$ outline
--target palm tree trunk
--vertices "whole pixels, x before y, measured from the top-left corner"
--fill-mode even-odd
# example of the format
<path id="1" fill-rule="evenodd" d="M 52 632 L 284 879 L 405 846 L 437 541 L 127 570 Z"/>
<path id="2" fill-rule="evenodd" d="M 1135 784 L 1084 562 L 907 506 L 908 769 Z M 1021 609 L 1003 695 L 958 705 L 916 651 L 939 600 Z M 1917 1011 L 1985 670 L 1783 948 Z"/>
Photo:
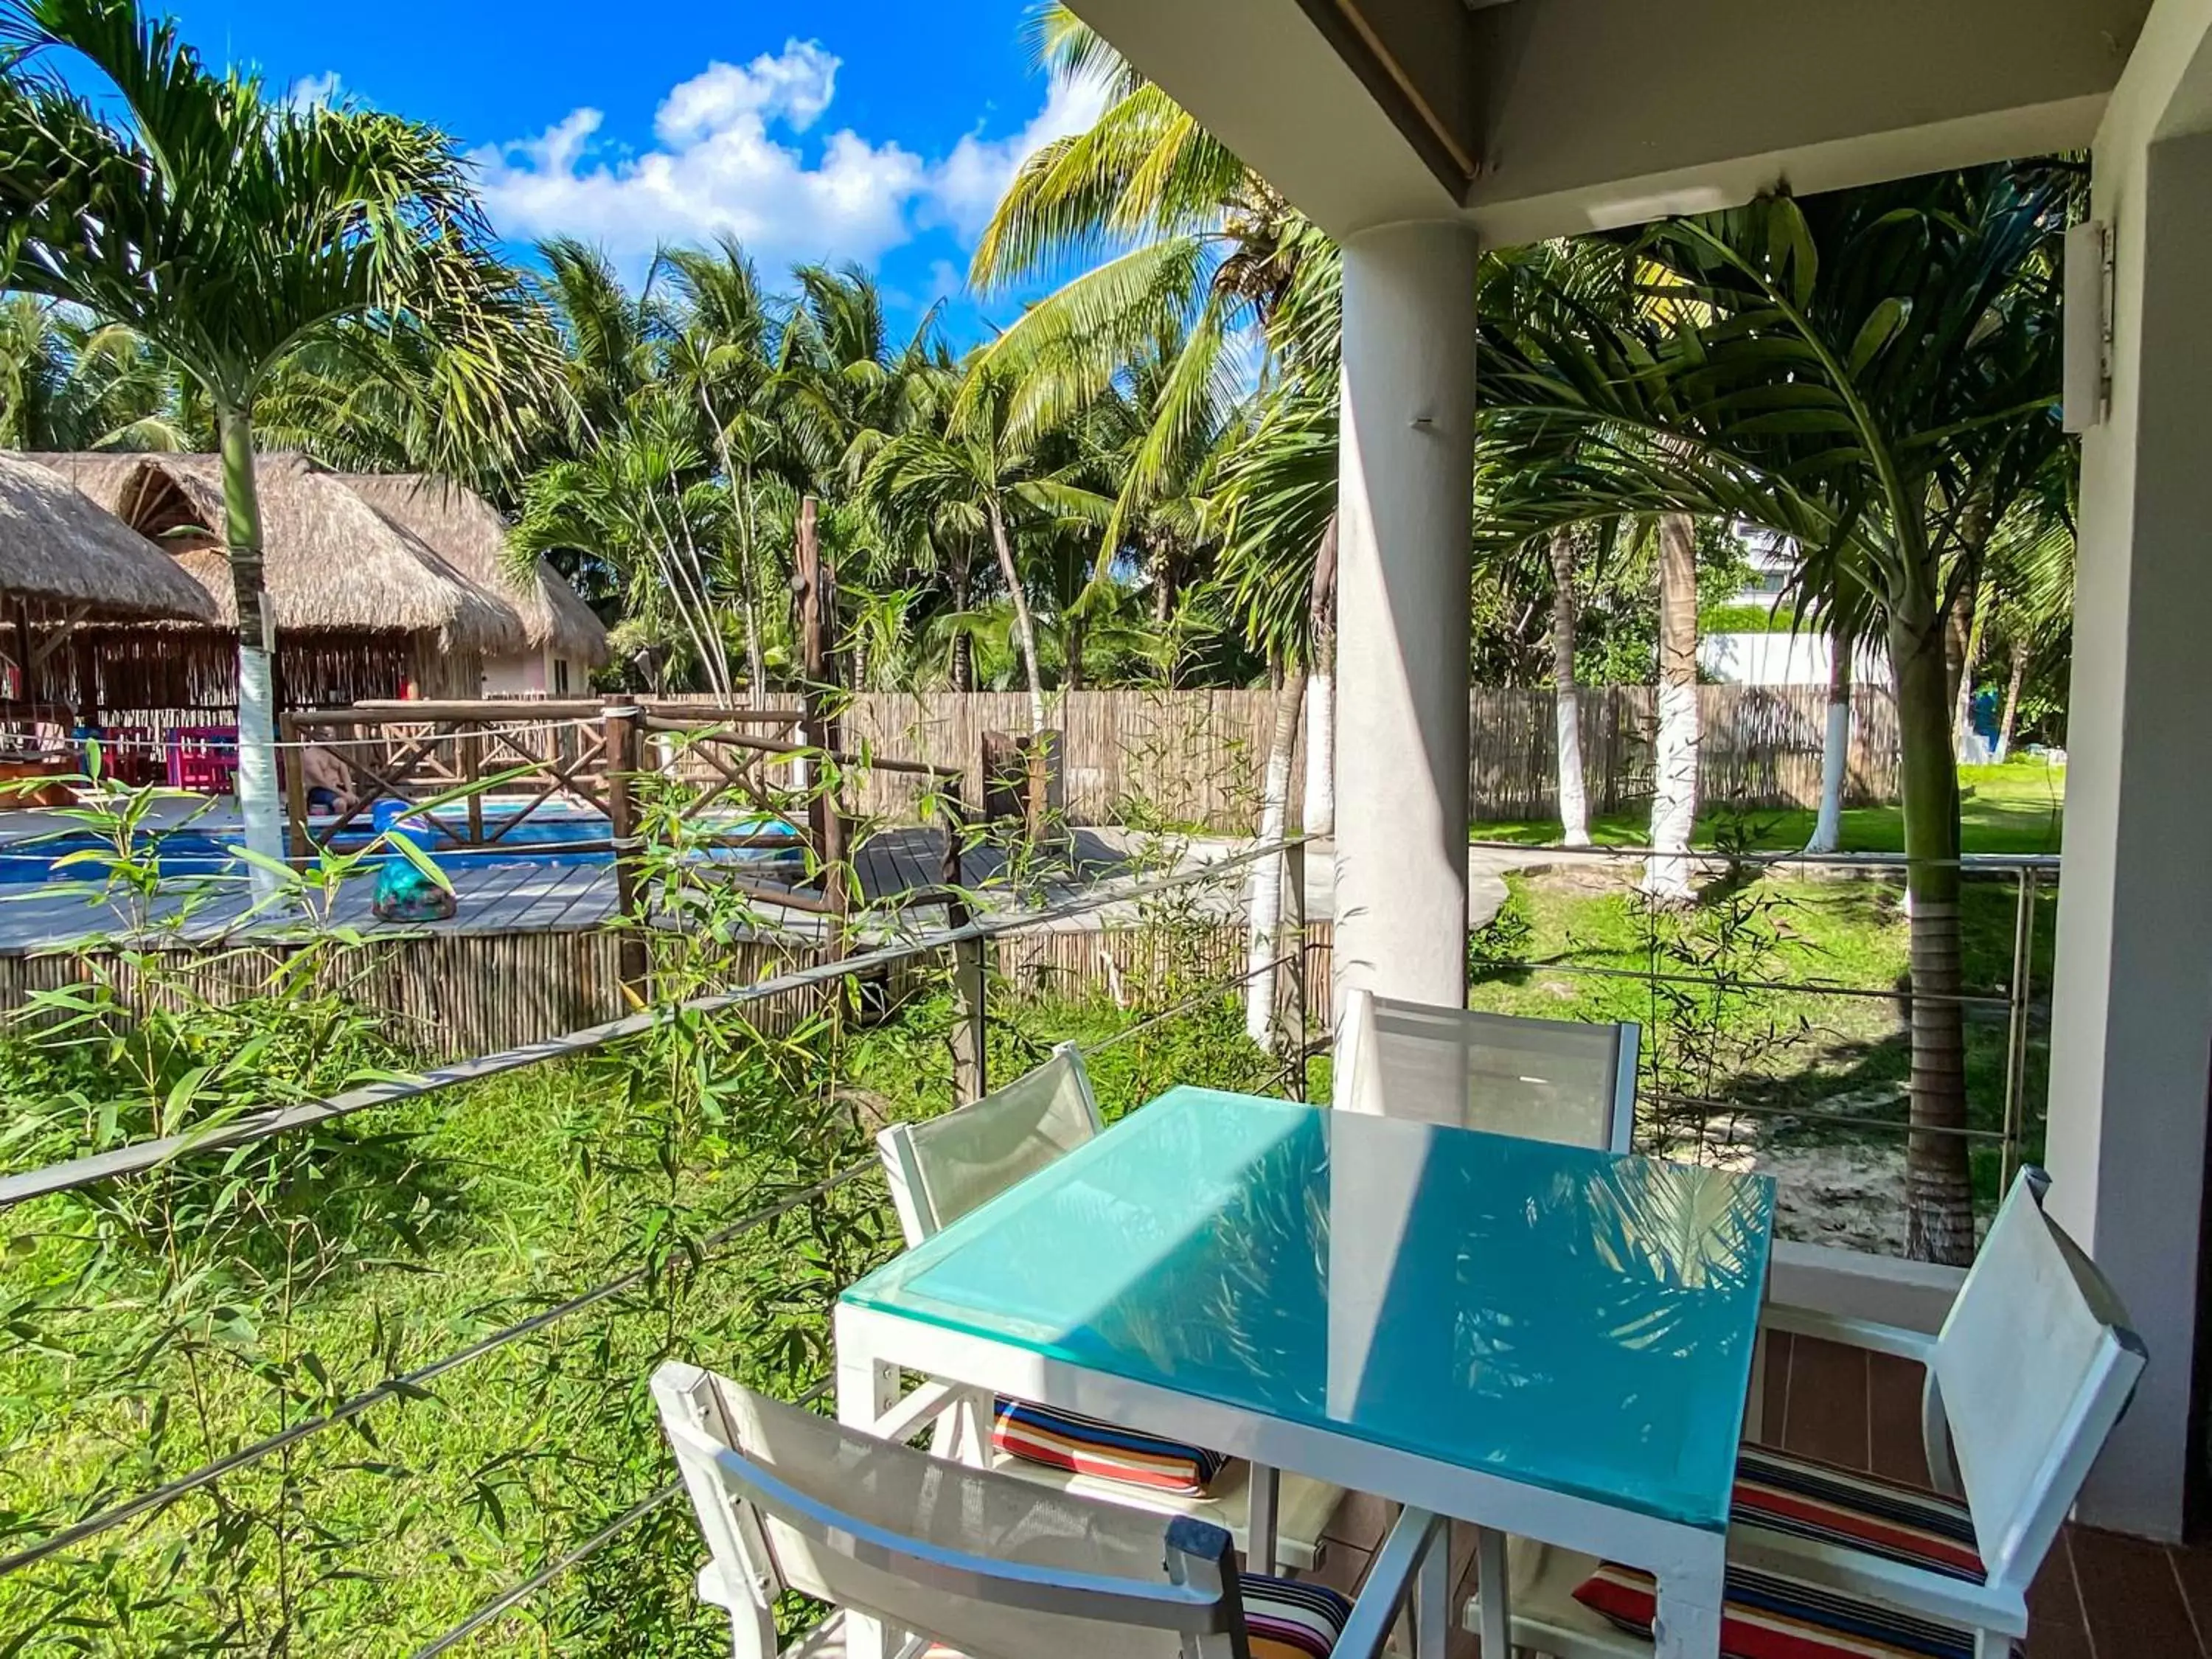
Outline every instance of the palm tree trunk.
<path id="1" fill-rule="evenodd" d="M 257 859 L 249 872 L 255 902 L 266 903 L 278 896 L 282 884 L 277 871 L 286 856 L 286 835 L 278 793 L 275 702 L 276 626 L 266 604 L 262 526 L 250 415 L 244 410 L 224 408 L 217 411 L 225 509 L 224 537 L 239 624 L 239 763 L 236 789 L 247 848 Z"/>
<path id="2" fill-rule="evenodd" d="M 1701 725 L 1698 679 L 1697 580 L 1694 523 L 1687 514 L 1667 514 L 1659 519 L 1658 721 L 1650 837 L 1653 851 L 1642 883 L 1644 894 L 1663 902 L 1682 902 L 1693 896 L 1690 847 L 1697 814 Z"/>
<path id="3" fill-rule="evenodd" d="M 955 633 L 950 657 L 949 675 L 952 690 L 960 692 L 972 691 L 975 683 L 973 640 L 965 625 Z M 969 569 L 972 550 L 963 540 L 951 556 L 949 567 L 950 595 L 955 616 L 964 618 L 969 605 Z"/>
<path id="4" fill-rule="evenodd" d="M 2015 640 L 2010 645 L 2008 680 L 1993 757 L 1995 763 L 2002 763 L 2008 758 L 2016 728 L 2018 708 L 2031 653 L 2025 640 Z"/>
<path id="5" fill-rule="evenodd" d="M 1830 636 L 1832 657 L 1822 752 L 1821 790 L 1815 827 L 1805 850 L 1819 855 L 1835 853 L 1839 846 L 1842 803 L 1846 783 L 1853 714 L 1852 657 L 1854 642 L 1841 635 Z"/>
<path id="6" fill-rule="evenodd" d="M 1955 1267 L 1971 1264 L 1975 1250 L 1969 1148 L 1959 1132 L 1966 1127 L 1962 1012 L 1956 999 L 1961 988 L 1958 786 L 1944 627 L 1931 599 L 1923 598 L 1914 611 L 1901 608 L 1891 621 L 1891 644 L 1896 668 L 1910 919 L 1911 1133 L 1907 1154 L 1908 1255 Z"/>
<path id="7" fill-rule="evenodd" d="M 1276 972 L 1285 861 L 1279 851 L 1260 858 L 1251 867 L 1248 900 L 1248 973 L 1246 981 L 1247 1036 L 1258 1046 L 1273 1052 Z M 1306 676 L 1302 667 L 1288 666 L 1282 674 L 1273 701 L 1272 732 L 1265 772 L 1258 839 L 1264 847 L 1285 839 L 1291 765 L 1306 690 Z"/>
<path id="8" fill-rule="evenodd" d="M 1575 666 L 1578 612 L 1574 586 L 1576 551 L 1572 531 L 1563 527 L 1552 532 L 1549 549 L 1554 582 L 1552 642 L 1555 686 L 1559 805 L 1563 824 L 1563 841 L 1569 848 L 1590 846 L 1588 805 L 1581 742 L 1579 700 Z"/>
<path id="9" fill-rule="evenodd" d="M 1086 623 L 1079 614 L 1067 619 L 1065 635 L 1065 660 L 1063 674 L 1063 690 L 1070 693 L 1083 689 Z"/>
<path id="10" fill-rule="evenodd" d="M 1047 728 L 1047 715 L 1033 619 L 1016 564 L 1000 505 L 994 497 L 988 503 L 988 520 L 1002 579 L 1006 582 L 1014 614 L 1017 637 L 1029 690 L 1032 734 L 1042 734 Z"/>

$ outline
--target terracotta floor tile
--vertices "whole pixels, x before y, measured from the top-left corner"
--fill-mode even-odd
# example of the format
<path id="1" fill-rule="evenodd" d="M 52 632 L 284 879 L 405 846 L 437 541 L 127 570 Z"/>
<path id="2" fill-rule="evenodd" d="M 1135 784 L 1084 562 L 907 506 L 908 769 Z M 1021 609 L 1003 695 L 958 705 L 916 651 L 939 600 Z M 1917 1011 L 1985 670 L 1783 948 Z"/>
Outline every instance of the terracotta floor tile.
<path id="1" fill-rule="evenodd" d="M 2069 1538 L 2063 1532 L 2048 1554 L 2028 1595 L 2032 1633 L 2060 1627 L 2078 1632 L 2084 1630 L 2081 1601 L 2073 1570 Z"/>
<path id="2" fill-rule="evenodd" d="M 1861 1471 L 1869 1468 L 1868 1368 L 1863 1352 L 1819 1340 L 1800 1338 L 1793 1342 L 1784 1449 Z"/>
<path id="3" fill-rule="evenodd" d="M 2200 1546 L 2190 1547 L 2174 1547 L 2168 1551 L 2187 1607 L 2192 1615 L 2200 1644 L 2212 1654 L 2212 1547 Z"/>
<path id="4" fill-rule="evenodd" d="M 1926 1370 L 1916 1363 L 1892 1355 L 1869 1353 L 1867 1357 L 1869 1394 L 1869 1449 L 1874 1474 L 1923 1486 L 1931 1484 L 1923 1441 L 1922 1398 Z"/>
<path id="5" fill-rule="evenodd" d="M 2203 1652 L 2172 1562 L 2162 1546 L 2078 1527 L 2072 1531 L 2073 1563 L 2086 1610 L 2088 1632 L 2100 1659 L 2200 1659 Z"/>
<path id="6" fill-rule="evenodd" d="M 1786 1430 L 1792 1338 L 1788 1333 L 1770 1333 L 1766 1340 L 1763 1425 L 1759 1442 L 1771 1446 L 1780 1447 Z"/>

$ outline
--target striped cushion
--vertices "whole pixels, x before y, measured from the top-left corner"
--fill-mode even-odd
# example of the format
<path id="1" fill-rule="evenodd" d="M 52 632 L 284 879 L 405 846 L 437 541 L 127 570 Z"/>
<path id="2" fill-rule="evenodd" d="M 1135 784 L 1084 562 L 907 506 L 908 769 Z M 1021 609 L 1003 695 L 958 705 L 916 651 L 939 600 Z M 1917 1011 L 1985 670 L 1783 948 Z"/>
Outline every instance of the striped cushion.
<path id="1" fill-rule="evenodd" d="M 1251 1659 L 1328 1659 L 1350 1617 L 1351 1603 L 1339 1593 L 1319 1585 L 1247 1573 L 1240 1580 L 1243 1605 L 1249 1638 Z M 925 1649 L 922 1659 L 965 1659 L 963 1654 L 939 1643 Z"/>
<path id="2" fill-rule="evenodd" d="M 1228 1460 L 1222 1455 L 1171 1439 L 1144 1434 L 1080 1415 L 1001 1396 L 994 1403 L 993 1443 L 1004 1453 L 1055 1468 L 1182 1495 L 1205 1496 Z"/>
<path id="3" fill-rule="evenodd" d="M 1975 1636 L 1969 1628 L 1905 1613 L 1793 1578 L 1730 1566 L 1727 1572 L 1721 1646 L 1722 1659 L 1975 1659 Z M 1656 1601 L 1656 1583 L 1650 1574 L 1607 1562 L 1574 1591 L 1577 1599 L 1632 1635 L 1651 1638 Z"/>
<path id="4" fill-rule="evenodd" d="M 1856 1549 L 1881 1558 L 1978 1584 L 1987 1580 L 1972 1521 L 1965 1504 L 1904 1485 L 1762 1449 L 1746 1447 L 1740 1451 L 1731 1516 L 1735 1522 L 1800 1538 Z"/>
<path id="5" fill-rule="evenodd" d="M 1352 1606 L 1343 1595 L 1322 1585 L 1245 1573 L 1240 1582 L 1252 1659 L 1328 1659 L 1349 1619 Z"/>

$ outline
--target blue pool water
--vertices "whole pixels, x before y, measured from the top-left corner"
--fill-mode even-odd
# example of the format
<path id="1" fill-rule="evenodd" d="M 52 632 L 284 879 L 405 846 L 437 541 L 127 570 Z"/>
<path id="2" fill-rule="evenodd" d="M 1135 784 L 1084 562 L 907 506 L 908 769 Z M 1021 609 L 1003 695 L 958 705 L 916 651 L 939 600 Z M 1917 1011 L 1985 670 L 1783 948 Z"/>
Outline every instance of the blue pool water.
<path id="1" fill-rule="evenodd" d="M 520 863 L 554 866 L 607 865 L 613 853 L 605 847 L 578 847 L 578 843 L 605 841 L 611 832 L 607 818 L 595 812 L 571 808 L 541 808 L 514 824 L 489 846 L 460 847 L 430 831 L 416 829 L 411 835 L 441 867 L 451 871 Z M 71 830 L 53 835 L 16 838 L 0 846 L 0 886 L 106 879 L 106 860 L 62 863 L 72 854 L 109 852 L 112 843 L 83 831 Z M 245 867 L 235 854 L 243 835 L 234 828 L 187 827 L 143 835 L 139 848 L 152 852 L 163 878 L 243 874 Z M 712 848 L 705 854 L 719 860 L 769 863 L 798 860 L 802 850 L 798 831 L 788 823 L 763 816 L 718 820 L 713 827 L 724 835 L 787 835 L 787 845 Z M 337 839 L 343 851 L 362 852 L 377 834 L 364 822 Z M 489 808 L 484 814 L 484 835 L 494 836 L 508 814 L 504 809 Z M 459 813 L 440 812 L 438 818 L 465 836 L 465 818 Z M 397 855 L 381 849 L 370 856 L 374 862 Z"/>

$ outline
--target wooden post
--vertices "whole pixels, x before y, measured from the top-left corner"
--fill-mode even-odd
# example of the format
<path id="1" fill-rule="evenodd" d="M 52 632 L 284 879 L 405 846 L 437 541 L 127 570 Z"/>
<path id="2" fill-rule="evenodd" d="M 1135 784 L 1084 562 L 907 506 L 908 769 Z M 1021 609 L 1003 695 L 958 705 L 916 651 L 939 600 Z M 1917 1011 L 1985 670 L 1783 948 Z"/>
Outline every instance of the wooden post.
<path id="1" fill-rule="evenodd" d="M 966 823 L 963 803 L 957 784 L 948 785 L 939 796 L 939 810 L 944 821 L 945 841 L 940 878 L 945 887 L 957 891 L 964 888 L 964 846 Z"/>
<path id="2" fill-rule="evenodd" d="M 483 753 L 483 738 L 480 733 L 471 731 L 459 739 L 460 769 L 469 790 L 465 804 L 469 837 L 471 845 L 481 845 L 484 839 L 481 791 Z"/>
<path id="3" fill-rule="evenodd" d="M 92 635 L 80 627 L 73 629 L 72 647 L 76 685 L 76 714 L 78 723 L 88 729 L 98 729 L 100 724 L 97 662 Z"/>
<path id="4" fill-rule="evenodd" d="M 988 965 L 986 940 L 965 938 L 951 946 L 955 1024 L 951 1035 L 956 1103 L 964 1105 L 981 1097 L 988 1090 Z M 956 930 L 967 927 L 971 918 L 965 902 L 956 901 L 948 906 L 948 922 Z"/>
<path id="5" fill-rule="evenodd" d="M 625 986 L 642 994 L 648 976 L 649 957 L 641 929 L 645 924 L 638 887 L 637 816 L 632 785 L 639 765 L 640 712 L 635 707 L 608 707 L 603 714 L 605 783 L 617 882 L 618 914 L 623 931 L 620 945 L 621 975 Z"/>
<path id="6" fill-rule="evenodd" d="M 308 810 L 304 771 L 304 756 L 298 722 L 292 712 L 280 711 L 278 720 L 281 769 L 286 803 L 289 856 L 294 868 L 304 871 L 314 855 L 314 846 L 307 824 Z"/>

